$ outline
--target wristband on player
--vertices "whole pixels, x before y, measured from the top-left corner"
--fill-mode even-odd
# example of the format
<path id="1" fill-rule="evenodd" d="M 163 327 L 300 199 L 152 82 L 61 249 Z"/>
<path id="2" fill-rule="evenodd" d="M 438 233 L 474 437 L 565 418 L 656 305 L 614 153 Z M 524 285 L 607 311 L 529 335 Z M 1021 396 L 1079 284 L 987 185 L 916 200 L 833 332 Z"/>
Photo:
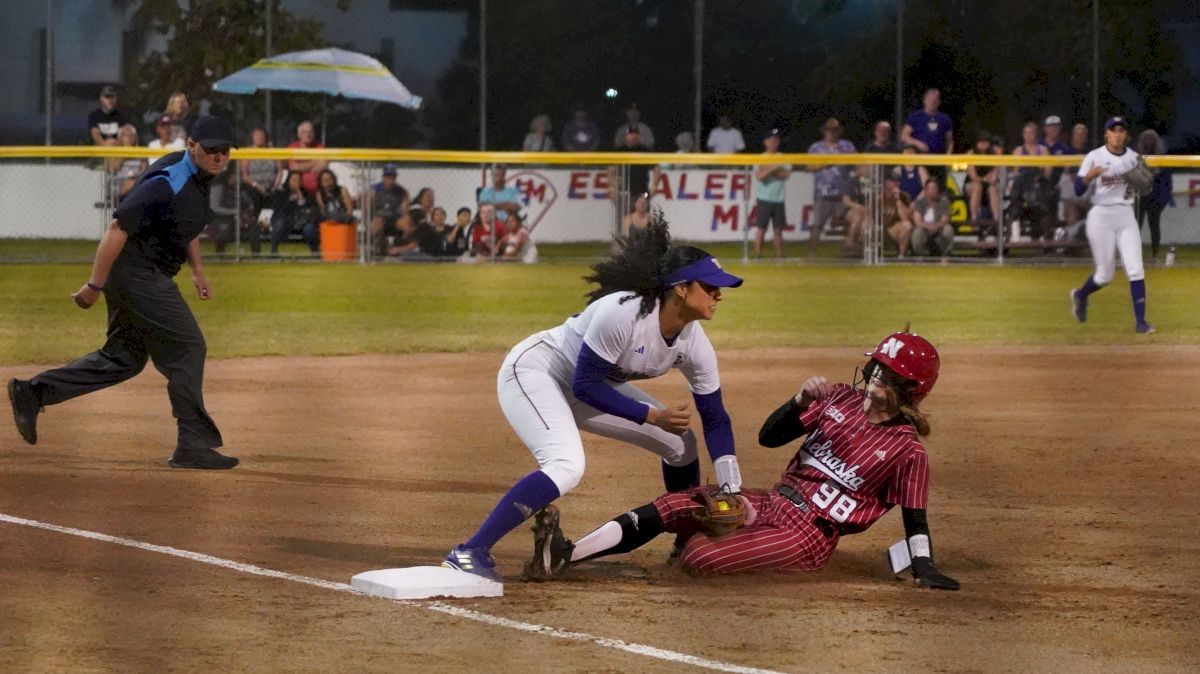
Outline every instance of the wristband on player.
<path id="1" fill-rule="evenodd" d="M 99 292 L 103 290 L 103 287 L 95 285 L 89 281 L 85 284 L 91 290 Z"/>
<path id="2" fill-rule="evenodd" d="M 713 461 L 713 468 L 716 475 L 716 479 L 718 486 L 727 487 L 731 493 L 740 493 L 742 482 L 739 466 L 736 455 L 726 455 L 720 457 Z"/>

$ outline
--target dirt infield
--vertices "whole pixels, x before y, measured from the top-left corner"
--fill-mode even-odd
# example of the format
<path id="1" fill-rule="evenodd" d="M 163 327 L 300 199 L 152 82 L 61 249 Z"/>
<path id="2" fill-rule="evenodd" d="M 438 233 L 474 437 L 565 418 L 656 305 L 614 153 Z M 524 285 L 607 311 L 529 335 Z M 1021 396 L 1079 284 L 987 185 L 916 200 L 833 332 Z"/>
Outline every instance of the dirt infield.
<path id="1" fill-rule="evenodd" d="M 924 407 L 933 414 L 931 524 L 939 566 L 964 584 L 960 593 L 933 593 L 893 579 L 883 566 L 882 550 L 903 535 L 898 513 L 889 515 L 869 532 L 844 539 L 829 568 L 817 574 L 693 578 L 666 566 L 667 537 L 622 559 L 580 567 L 563 583 L 508 583 L 504 599 L 456 602 L 492 616 L 663 648 L 734 665 L 777 670 L 940 671 L 1175 671 L 1200 669 L 1200 529 L 1196 512 L 1200 482 L 1199 352 L 1195 347 L 1129 347 L 945 349 L 942 379 Z M 469 534 L 511 482 L 534 467 L 533 460 L 504 422 L 495 400 L 494 374 L 502 353 L 210 361 L 208 403 L 242 466 L 229 473 L 174 472 L 163 465 L 175 438 L 163 381 L 155 374 L 48 410 L 37 447 L 23 445 L 4 412 L 0 432 L 0 513 L 172 547 L 338 583 L 370 568 L 434 563 Z M 0 670 L 460 671 L 679 671 L 679 663 L 391 603 L 19 525 L 0 523 Z M 853 349 L 722 352 L 722 375 L 747 485 L 771 486 L 796 448 L 759 448 L 753 441 L 764 417 L 810 373 L 848 379 L 860 360 Z M 568 535 L 576 536 L 662 491 L 656 458 L 641 450 L 587 435 L 588 471 L 579 489 L 561 501 Z M 524 528 L 496 548 L 502 572 L 516 578 L 530 542 Z M 681 377 L 646 382 L 646 389 L 668 403 L 688 399 Z M 0 368 L 4 379 L 36 369 Z"/>

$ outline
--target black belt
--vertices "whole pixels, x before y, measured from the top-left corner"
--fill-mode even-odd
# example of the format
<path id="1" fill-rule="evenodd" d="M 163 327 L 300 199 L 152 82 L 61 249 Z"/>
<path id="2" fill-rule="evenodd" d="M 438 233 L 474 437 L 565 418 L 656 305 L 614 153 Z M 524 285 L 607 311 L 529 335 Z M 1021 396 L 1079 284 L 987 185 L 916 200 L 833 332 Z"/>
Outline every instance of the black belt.
<path id="1" fill-rule="evenodd" d="M 812 509 L 805 496 L 787 484 L 780 484 L 775 490 L 798 507 L 802 512 L 809 513 Z M 829 520 L 818 516 L 813 518 L 813 523 L 828 537 L 833 537 L 838 530 L 835 524 Z"/>

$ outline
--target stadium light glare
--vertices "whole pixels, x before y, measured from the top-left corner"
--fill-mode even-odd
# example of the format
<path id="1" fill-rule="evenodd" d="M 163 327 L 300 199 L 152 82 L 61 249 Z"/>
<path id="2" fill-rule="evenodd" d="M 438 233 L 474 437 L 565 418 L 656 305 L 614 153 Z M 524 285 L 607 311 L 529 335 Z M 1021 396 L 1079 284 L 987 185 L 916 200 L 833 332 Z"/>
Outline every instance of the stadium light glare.
<path id="1" fill-rule="evenodd" d="M 619 93 L 617 89 L 609 87 L 605 92 L 606 98 L 613 99 L 617 97 Z"/>

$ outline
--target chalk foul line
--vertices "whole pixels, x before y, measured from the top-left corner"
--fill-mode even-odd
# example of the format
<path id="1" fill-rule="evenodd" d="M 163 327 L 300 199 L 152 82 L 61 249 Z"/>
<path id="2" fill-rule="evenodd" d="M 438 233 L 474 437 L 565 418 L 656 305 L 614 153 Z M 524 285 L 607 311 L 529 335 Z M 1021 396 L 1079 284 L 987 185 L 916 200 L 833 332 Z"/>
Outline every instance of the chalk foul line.
<path id="1" fill-rule="evenodd" d="M 422 602 L 402 600 L 386 600 L 404 605 L 422 608 L 484 624 L 573 641 L 586 642 L 602 647 L 651 658 L 718 671 L 740 674 L 781 674 L 772 670 L 738 665 L 647 645 L 596 636 L 588 633 L 563 630 L 548 626 L 514 620 L 453 605 L 442 601 Z M 289 573 L 234 561 L 205 554 L 116 536 L 28 519 L 0 513 L 0 522 L 39 529 L 175 557 L 236 571 L 244 574 L 289 581 L 328 590 L 369 597 L 347 584 Z"/>

